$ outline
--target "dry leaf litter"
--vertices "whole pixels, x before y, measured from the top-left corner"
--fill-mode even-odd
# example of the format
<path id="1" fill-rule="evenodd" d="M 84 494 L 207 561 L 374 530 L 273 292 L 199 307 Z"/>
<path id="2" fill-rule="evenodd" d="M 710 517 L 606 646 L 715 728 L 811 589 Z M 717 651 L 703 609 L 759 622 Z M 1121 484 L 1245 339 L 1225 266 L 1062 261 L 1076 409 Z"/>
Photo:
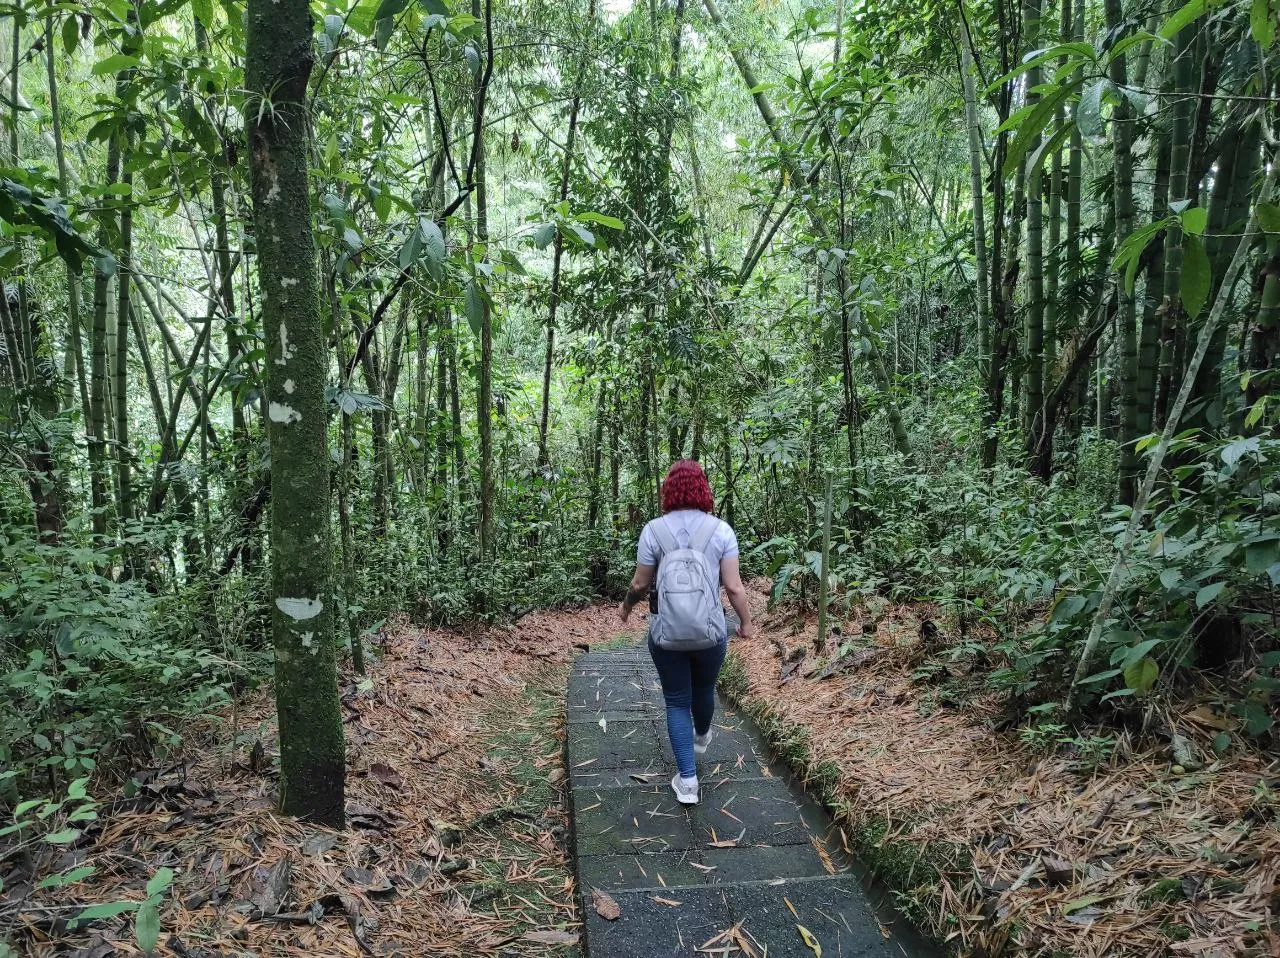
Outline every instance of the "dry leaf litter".
<path id="1" fill-rule="evenodd" d="M 921 605 L 891 609 L 874 620 L 843 622 L 844 636 L 863 636 L 846 669 L 821 669 L 812 652 L 801 658 L 816 628 L 811 620 L 798 632 L 794 614 L 766 616 L 761 639 L 733 646 L 748 674 L 747 701 L 764 705 L 778 718 L 810 729 L 810 768 L 832 761 L 841 769 L 836 792 L 842 825 L 850 831 L 867 822 L 888 823 L 879 845 L 888 851 L 898 842 L 959 854 L 936 856 L 956 863 L 941 872 L 922 864 L 911 878 L 934 908 L 924 921 L 964 955 L 1030 954 L 1190 956 L 1280 955 L 1280 758 L 1253 750 L 1238 734 L 1227 757 L 1216 760 L 1209 744 L 1220 731 L 1236 731 L 1233 720 L 1212 704 L 1212 689 L 1191 702 L 1174 703 L 1159 718 L 1206 760 L 1200 769 L 1179 774 L 1168 742 L 1131 748 L 1123 735 L 1110 759 L 1092 769 L 1069 750 L 1049 755 L 1029 749 L 1014 732 L 995 733 L 997 702 L 981 694 L 954 709 L 937 705 L 928 686 L 912 680 L 913 667 L 923 660 L 921 633 L 930 638 L 937 611 Z"/>
<path id="2" fill-rule="evenodd" d="M 222 956 L 508 956 L 557 954 L 579 941 L 579 927 L 565 845 L 567 823 L 563 798 L 563 693 L 566 670 L 575 653 L 618 633 L 613 606 L 535 613 L 510 626 L 466 631 L 421 628 L 403 623 L 386 630 L 371 689 L 361 690 L 354 676 L 344 676 L 342 698 L 347 745 L 347 830 L 339 834 L 276 814 L 274 705 L 268 692 L 254 693 L 220 715 L 185 729 L 184 754 L 163 767 L 139 770 L 137 795 L 103 802 L 98 823 L 54 865 L 93 864 L 96 875 L 55 892 L 7 885 L 0 907 L 0 942 L 7 934 L 30 955 L 99 958 L 139 954 L 128 915 L 69 931 L 66 923 L 88 904 L 144 898 L 146 880 L 163 865 L 176 873 L 163 905 L 159 953 L 195 958 Z M 550 805 L 531 813 L 520 805 L 531 780 L 552 784 Z M 489 749 L 502 739 L 534 745 Z"/>

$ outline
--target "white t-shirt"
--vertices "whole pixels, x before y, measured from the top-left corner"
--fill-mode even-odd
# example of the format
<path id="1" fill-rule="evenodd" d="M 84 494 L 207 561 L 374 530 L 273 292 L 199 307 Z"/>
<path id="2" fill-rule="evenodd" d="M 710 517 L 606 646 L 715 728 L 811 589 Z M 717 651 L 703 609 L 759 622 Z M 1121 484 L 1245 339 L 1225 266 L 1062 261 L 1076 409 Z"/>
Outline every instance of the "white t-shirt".
<path id="1" fill-rule="evenodd" d="M 739 548 L 735 532 L 728 524 L 700 510 L 687 509 L 672 511 L 647 523 L 640 536 L 637 551 L 637 565 L 656 566 L 661 558 L 661 544 L 653 528 L 655 523 L 663 522 L 680 548 L 687 548 L 691 542 L 692 534 L 706 522 L 716 522 L 718 527 L 708 543 L 706 553 L 710 560 L 717 590 L 720 586 L 720 562 L 723 558 L 739 556 Z"/>

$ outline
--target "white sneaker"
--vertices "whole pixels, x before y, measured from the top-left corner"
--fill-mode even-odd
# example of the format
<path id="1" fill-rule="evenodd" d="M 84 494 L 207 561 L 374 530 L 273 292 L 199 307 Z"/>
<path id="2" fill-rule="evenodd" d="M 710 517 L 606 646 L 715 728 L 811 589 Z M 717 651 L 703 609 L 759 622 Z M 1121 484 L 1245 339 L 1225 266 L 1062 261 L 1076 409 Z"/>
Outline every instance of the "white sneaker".
<path id="1" fill-rule="evenodd" d="M 699 787 L 696 776 L 691 780 L 686 780 L 677 772 L 671 781 L 671 786 L 679 803 L 687 805 L 697 804 L 699 800 Z"/>
<path id="2" fill-rule="evenodd" d="M 695 735 L 693 739 L 693 746 L 695 754 L 700 755 L 705 754 L 713 734 L 712 729 L 709 728 L 707 732 L 703 735 Z"/>

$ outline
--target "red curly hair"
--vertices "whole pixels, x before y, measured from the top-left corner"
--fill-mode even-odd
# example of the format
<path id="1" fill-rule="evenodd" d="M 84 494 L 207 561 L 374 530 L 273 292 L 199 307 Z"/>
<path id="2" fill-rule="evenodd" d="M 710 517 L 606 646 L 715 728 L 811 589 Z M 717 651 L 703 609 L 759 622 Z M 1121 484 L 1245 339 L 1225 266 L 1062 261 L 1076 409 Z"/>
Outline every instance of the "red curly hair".
<path id="1" fill-rule="evenodd" d="M 673 462 L 661 486 L 661 508 L 663 514 L 679 509 L 695 509 L 710 513 L 714 511 L 714 500 L 706 474 L 699 463 L 691 458 Z"/>

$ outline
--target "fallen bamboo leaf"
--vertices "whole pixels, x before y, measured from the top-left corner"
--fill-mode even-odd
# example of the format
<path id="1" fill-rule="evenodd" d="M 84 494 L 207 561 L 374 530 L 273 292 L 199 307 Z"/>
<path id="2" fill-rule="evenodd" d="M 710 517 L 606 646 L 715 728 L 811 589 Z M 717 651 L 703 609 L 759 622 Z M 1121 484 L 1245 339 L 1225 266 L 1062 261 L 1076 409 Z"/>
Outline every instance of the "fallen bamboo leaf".
<path id="1" fill-rule="evenodd" d="M 822 949 L 820 943 L 808 929 L 802 925 L 797 924 L 797 928 L 803 943 L 814 952 L 815 958 L 822 958 Z"/>
<path id="2" fill-rule="evenodd" d="M 556 930 L 529 931 L 522 936 L 522 940 L 540 944 L 553 945 L 564 945 L 575 944 L 580 940 L 578 935 Z"/>

